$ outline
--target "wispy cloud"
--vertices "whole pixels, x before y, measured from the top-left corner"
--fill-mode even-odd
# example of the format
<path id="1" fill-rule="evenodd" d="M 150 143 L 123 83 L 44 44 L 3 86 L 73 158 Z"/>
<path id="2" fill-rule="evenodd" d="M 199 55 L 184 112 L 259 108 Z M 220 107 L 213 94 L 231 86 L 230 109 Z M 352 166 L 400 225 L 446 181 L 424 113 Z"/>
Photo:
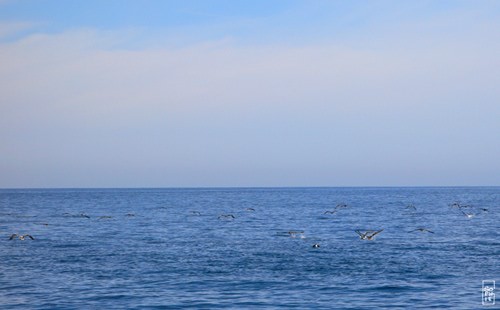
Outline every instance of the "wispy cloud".
<path id="1" fill-rule="evenodd" d="M 36 24 L 31 22 L 0 22 L 0 39 L 12 36 L 33 28 Z M 1 1 L 0 4 L 1 6 Z"/>

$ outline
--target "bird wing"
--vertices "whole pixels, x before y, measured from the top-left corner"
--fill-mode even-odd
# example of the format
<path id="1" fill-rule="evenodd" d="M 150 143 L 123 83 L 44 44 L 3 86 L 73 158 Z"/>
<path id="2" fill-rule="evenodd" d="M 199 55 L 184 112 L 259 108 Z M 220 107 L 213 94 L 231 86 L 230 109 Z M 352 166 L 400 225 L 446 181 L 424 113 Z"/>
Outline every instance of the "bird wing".
<path id="1" fill-rule="evenodd" d="M 18 234 L 12 234 L 9 239 L 10 240 L 11 240 L 18 236 Z"/>
<path id="2" fill-rule="evenodd" d="M 362 238 L 366 236 L 366 233 L 364 233 L 364 234 L 359 231 L 360 230 L 355 230 L 356 233 Z"/>
<path id="3" fill-rule="evenodd" d="M 381 229 L 381 230 L 375 232 L 370 235 L 370 237 L 373 237 L 383 231 L 385 229 Z"/>
<path id="4" fill-rule="evenodd" d="M 235 216 L 231 214 L 223 214 L 218 217 L 219 219 L 222 218 L 233 218 L 234 220 Z"/>
<path id="5" fill-rule="evenodd" d="M 34 240 L 34 239 L 31 235 L 27 234 L 22 237 L 28 237 L 32 240 Z"/>

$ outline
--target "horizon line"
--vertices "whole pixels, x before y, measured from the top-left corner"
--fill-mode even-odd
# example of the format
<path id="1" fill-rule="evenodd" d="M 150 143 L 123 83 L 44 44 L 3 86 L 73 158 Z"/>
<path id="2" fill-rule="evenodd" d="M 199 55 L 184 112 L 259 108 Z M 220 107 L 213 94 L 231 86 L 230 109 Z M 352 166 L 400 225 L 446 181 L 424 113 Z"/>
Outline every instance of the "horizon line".
<path id="1" fill-rule="evenodd" d="M 475 188 L 479 187 L 490 188 L 500 187 L 500 185 L 355 185 L 357 186 L 349 185 L 343 185 L 339 186 L 176 186 L 144 187 L 68 187 L 0 187 L 0 190 L 136 190 L 159 189 L 316 189 L 339 188 Z"/>

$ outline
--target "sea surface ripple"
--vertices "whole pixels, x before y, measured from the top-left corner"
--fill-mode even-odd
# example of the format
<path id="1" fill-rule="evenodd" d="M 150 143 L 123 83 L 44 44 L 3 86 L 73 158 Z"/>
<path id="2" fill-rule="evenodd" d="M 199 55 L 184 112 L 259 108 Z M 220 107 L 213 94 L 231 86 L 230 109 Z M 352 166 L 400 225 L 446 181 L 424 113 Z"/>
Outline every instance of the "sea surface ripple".
<path id="1" fill-rule="evenodd" d="M 350 188 L 220 188 L 178 189 L 0 189 L 0 308 L 5 309 L 221 309 L 372 309 L 385 308 L 408 309 L 482 309 L 482 280 L 500 280 L 500 187 Z M 383 230 L 373 241 L 361 240 L 354 230 Z M 8 240 L 13 233 L 32 235 L 36 240 Z M 434 233 L 410 231 L 424 227 Z M 325 214 L 328 209 L 336 213 Z M 224 214 L 235 217 L 219 217 Z"/>

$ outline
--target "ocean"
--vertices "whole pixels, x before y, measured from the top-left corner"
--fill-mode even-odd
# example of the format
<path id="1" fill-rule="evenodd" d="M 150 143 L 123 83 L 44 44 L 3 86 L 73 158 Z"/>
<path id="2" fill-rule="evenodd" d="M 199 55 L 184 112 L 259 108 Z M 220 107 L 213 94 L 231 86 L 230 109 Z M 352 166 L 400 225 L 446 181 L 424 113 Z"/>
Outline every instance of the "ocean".
<path id="1" fill-rule="evenodd" d="M 493 306 L 493 299 L 486 299 L 482 281 L 500 281 L 500 187 L 406 187 L 402 188 L 347 187 L 343 188 L 208 188 L 162 189 L 0 189 L 0 309 L 7 309 L 367 309 L 391 308 L 400 309 L 498 309 L 499 301 Z M 380 230 L 372 240 L 362 240 L 356 231 L 370 235 Z M 29 235 L 22 240 L 12 234 Z"/>

